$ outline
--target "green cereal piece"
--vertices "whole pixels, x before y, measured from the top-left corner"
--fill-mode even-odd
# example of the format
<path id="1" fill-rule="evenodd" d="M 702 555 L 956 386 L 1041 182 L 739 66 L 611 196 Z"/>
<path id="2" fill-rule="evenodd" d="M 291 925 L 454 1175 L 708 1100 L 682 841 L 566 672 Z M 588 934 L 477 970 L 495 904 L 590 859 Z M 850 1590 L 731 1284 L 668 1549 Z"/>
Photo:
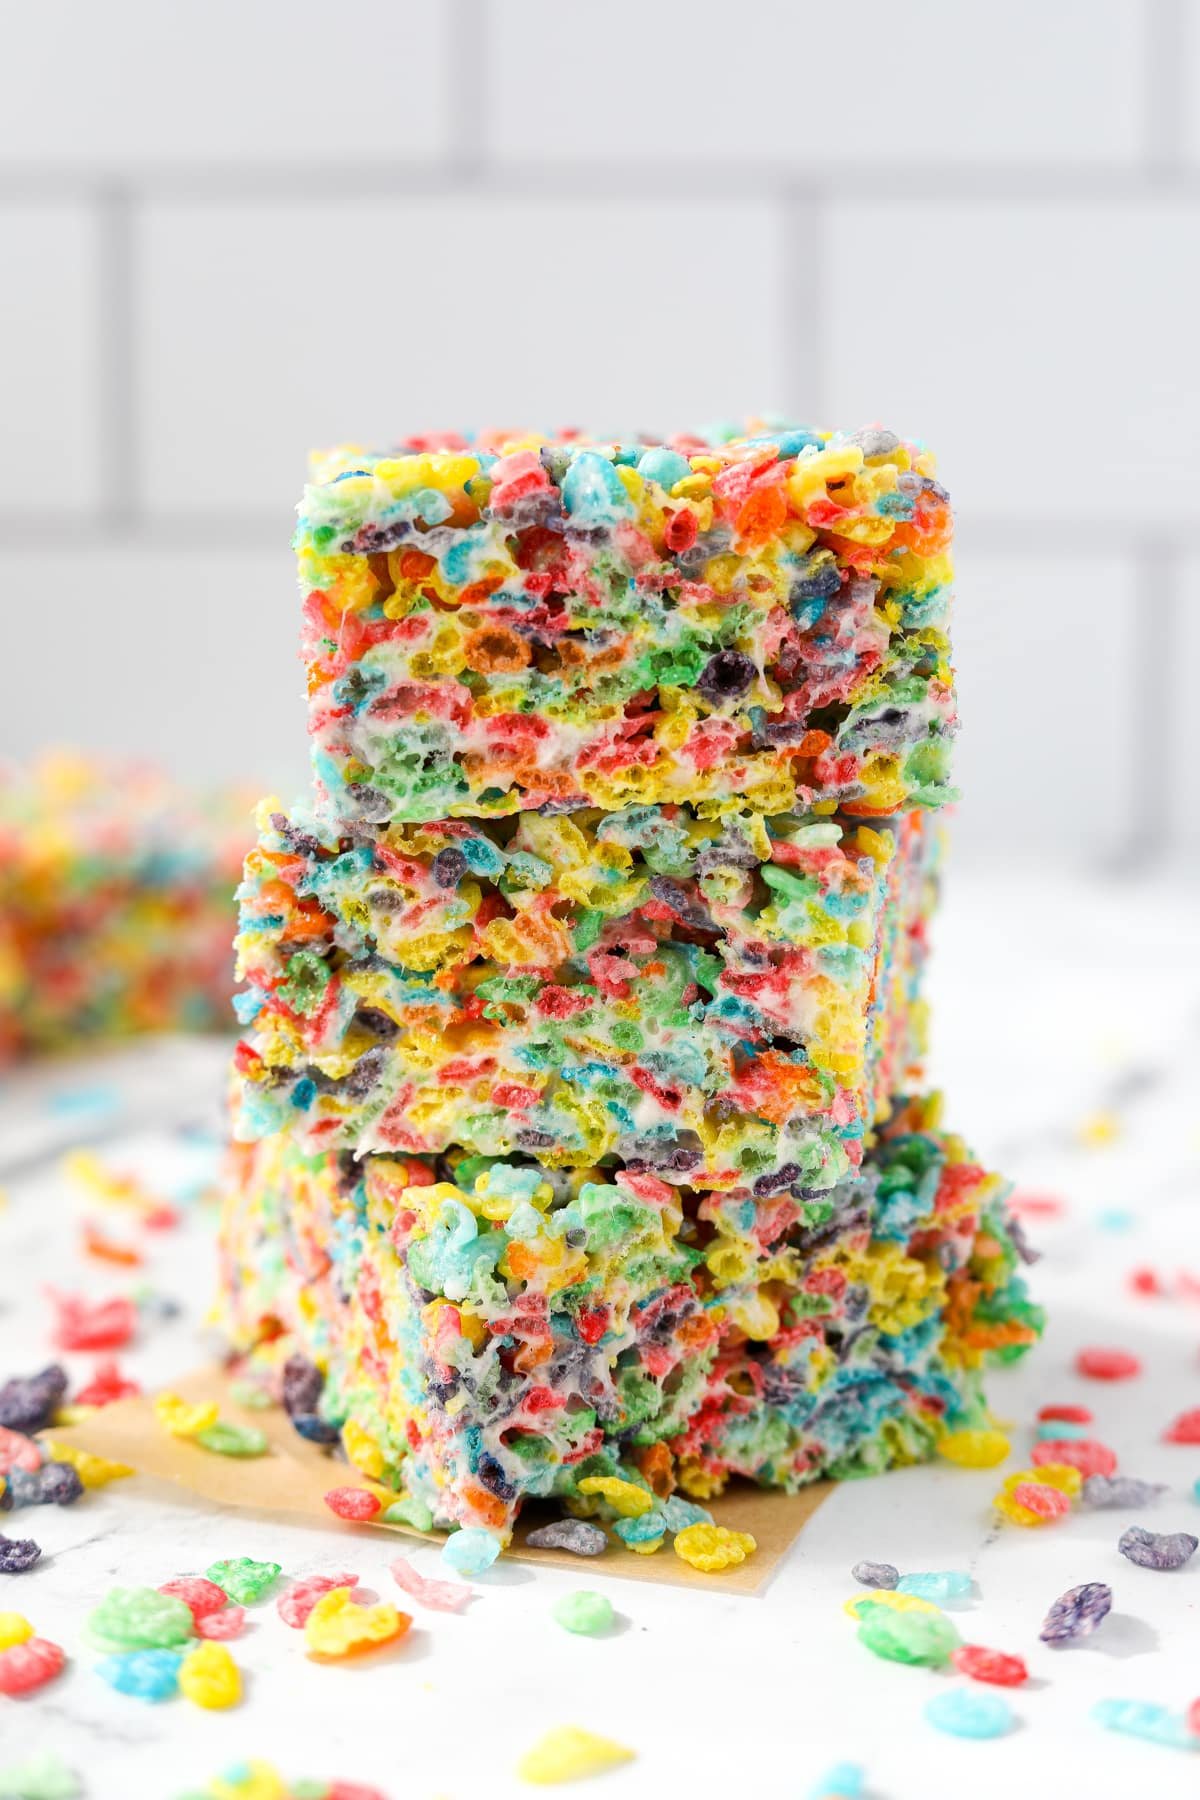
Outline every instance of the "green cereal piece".
<path id="1" fill-rule="evenodd" d="M 207 1578 L 223 1589 L 232 1600 L 239 1604 L 252 1604 L 264 1596 L 281 1573 L 281 1565 L 273 1562 L 261 1562 L 244 1557 L 212 1563 L 205 1572 Z"/>
<path id="2" fill-rule="evenodd" d="M 433 1513 L 425 1502 L 414 1496 L 404 1496 L 389 1505 L 379 1516 L 379 1522 L 406 1524 L 419 1531 L 430 1531 L 433 1527 Z"/>
<path id="3" fill-rule="evenodd" d="M 29 1757 L 23 1763 L 0 1770 L 0 1800 L 72 1800 L 82 1792 L 79 1780 L 56 1753 L 50 1750 L 42 1750 Z"/>
<path id="4" fill-rule="evenodd" d="M 194 1434 L 192 1440 L 211 1452 L 231 1457 L 250 1458 L 261 1456 L 268 1452 L 269 1446 L 265 1434 L 256 1428 L 239 1426 L 219 1419 L 211 1425 L 202 1429 Z"/>
<path id="5" fill-rule="evenodd" d="M 937 1612 L 898 1611 L 890 1607 L 870 1603 L 861 1609 L 858 1637 L 873 1653 L 885 1659 L 908 1664 L 940 1667 L 946 1664 L 961 1641 L 957 1631 L 948 1618 Z"/>
<path id="6" fill-rule="evenodd" d="M 576 1634 L 594 1636 L 606 1633 L 613 1625 L 614 1613 L 611 1603 L 604 1594 L 588 1590 L 577 1590 L 560 1598 L 552 1607 L 552 1618 L 565 1629 Z"/>
<path id="7" fill-rule="evenodd" d="M 149 1587 L 125 1588 L 112 1588 L 89 1616 L 85 1628 L 87 1640 L 92 1647 L 103 1652 L 119 1653 L 137 1649 L 170 1648 L 188 1642 L 194 1635 L 194 1620 L 190 1609 L 182 1600 Z"/>
<path id="8" fill-rule="evenodd" d="M 667 1530 L 675 1534 L 695 1524 L 711 1524 L 714 1516 L 705 1508 L 675 1495 L 671 1495 L 661 1503 L 661 1513 Z"/>

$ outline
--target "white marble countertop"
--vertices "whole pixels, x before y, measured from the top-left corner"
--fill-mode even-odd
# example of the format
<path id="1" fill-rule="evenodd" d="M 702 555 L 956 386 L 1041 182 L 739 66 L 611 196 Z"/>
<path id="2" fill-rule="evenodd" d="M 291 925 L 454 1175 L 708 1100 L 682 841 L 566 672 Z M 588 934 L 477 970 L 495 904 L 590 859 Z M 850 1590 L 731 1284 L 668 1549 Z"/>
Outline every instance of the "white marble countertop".
<path id="1" fill-rule="evenodd" d="M 359 1667 L 316 1667 L 267 1603 L 232 1648 L 246 1675 L 246 1701 L 228 1714 L 203 1713 L 181 1699 L 154 1708 L 108 1690 L 79 1640 L 83 1619 L 111 1584 L 156 1583 L 233 1554 L 276 1559 L 290 1575 L 339 1565 L 347 1545 L 316 1528 L 221 1510 L 128 1480 L 73 1506 L 10 1514 L 0 1528 L 41 1540 L 46 1556 L 30 1575 L 0 1579 L 0 1606 L 22 1610 L 73 1658 L 64 1677 L 23 1702 L 0 1698 L 0 1767 L 51 1746 L 78 1772 L 89 1800 L 166 1800 L 244 1757 L 264 1756 L 290 1775 L 376 1782 L 392 1800 L 502 1800 L 531 1791 L 511 1775 L 516 1758 L 550 1725 L 573 1721 L 631 1746 L 638 1758 L 587 1789 L 614 1799 L 741 1792 L 801 1800 L 831 1763 L 862 1762 L 871 1800 L 942 1800 L 1080 1790 L 1097 1800 L 1179 1800 L 1200 1793 L 1200 1756 L 1111 1735 L 1088 1716 L 1101 1697 L 1132 1697 L 1183 1707 L 1200 1696 L 1200 1556 L 1177 1575 L 1133 1568 L 1114 1547 L 1130 1515 L 1085 1510 L 1040 1533 L 996 1528 L 989 1501 L 999 1477 L 941 1465 L 842 1486 L 818 1512 L 764 1594 L 748 1599 L 712 1594 L 502 1564 L 476 1584 L 480 1595 L 462 1618 L 421 1611 L 405 1645 Z M 947 1121 L 1026 1189 L 1063 1198 L 1061 1216 L 1028 1224 L 1044 1254 L 1032 1280 L 1052 1319 L 1042 1347 L 1017 1368 L 992 1376 L 992 1399 L 1024 1461 L 1039 1403 L 1084 1399 L 1128 1474 L 1170 1482 L 1170 1496 L 1138 1517 L 1158 1530 L 1200 1529 L 1200 1451 L 1163 1445 L 1162 1428 L 1184 1407 L 1200 1405 L 1200 1302 L 1177 1289 L 1181 1269 L 1200 1277 L 1200 915 L 1195 890 L 1063 881 L 1044 894 L 1004 878 L 951 880 L 934 962 L 936 1073 L 948 1091 Z M 101 1091 L 94 1110 L 47 1112 L 45 1078 L 0 1090 L 0 1173 L 0 1378 L 51 1360 L 44 1283 L 101 1297 L 133 1283 L 78 1256 L 75 1206 L 49 1139 L 72 1133 L 88 1140 L 114 1125 Z M 954 1615 L 965 1638 L 1025 1655 L 1032 1680 L 1011 1695 L 1019 1727 L 986 1745 L 939 1736 L 922 1718 L 923 1703 L 955 1677 L 876 1661 L 843 1613 L 853 1561 L 867 1555 L 910 1569 L 969 1568 L 977 1595 Z M 196 1049 L 134 1060 L 134 1127 L 101 1145 L 108 1159 L 176 1187 L 198 1168 L 198 1148 L 154 1122 L 201 1112 L 219 1088 L 219 1058 Z M 201 1322 L 211 1273 L 211 1213 L 197 1208 L 182 1229 L 155 1236 L 145 1280 L 182 1306 L 177 1319 L 147 1327 L 123 1363 L 150 1386 L 194 1366 L 210 1353 Z M 1115 1610 L 1091 1641 L 1055 1652 L 1037 1642 L 1040 1619 L 1061 1590 L 1088 1579 L 1112 1584 Z M 606 1640 L 568 1637 L 548 1616 L 555 1597 L 577 1586 L 604 1587 L 622 1617 Z M 1082 1381 L 1070 1371 L 1076 1348 L 1092 1342 L 1132 1347 L 1145 1361 L 1142 1377 L 1113 1386 Z M 351 1566 L 384 1596 L 395 1542 L 365 1530 Z M 1116 1115 L 1116 1142 L 1088 1149 L 1077 1140 L 1078 1122 L 1099 1109 Z M 1168 1292 L 1152 1299 L 1132 1293 L 1127 1276 L 1135 1264 L 1159 1269 Z M 436 1553 L 418 1546 L 413 1562 L 436 1574 Z M 77 1069 L 65 1085 L 111 1081 Z M 80 1380 L 95 1358 L 64 1358 Z"/>

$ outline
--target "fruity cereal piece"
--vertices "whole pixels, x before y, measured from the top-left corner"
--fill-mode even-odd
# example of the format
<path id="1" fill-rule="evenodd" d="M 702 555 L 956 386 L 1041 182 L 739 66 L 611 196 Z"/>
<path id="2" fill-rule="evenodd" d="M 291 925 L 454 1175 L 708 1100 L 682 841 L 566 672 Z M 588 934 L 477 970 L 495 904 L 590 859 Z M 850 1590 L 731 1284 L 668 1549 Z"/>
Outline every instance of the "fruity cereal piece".
<path id="1" fill-rule="evenodd" d="M 991 1468 L 1004 1461 L 1011 1451 L 1010 1439 L 1001 1431 L 984 1429 L 969 1429 L 946 1434 L 937 1440 L 937 1454 L 945 1459 L 967 1468 Z"/>
<path id="2" fill-rule="evenodd" d="M 1038 1467 L 1047 1464 L 1064 1464 L 1074 1467 L 1082 1477 L 1094 1475 L 1111 1475 L 1116 1472 L 1117 1460 L 1115 1453 L 1107 1446 L 1096 1440 L 1046 1440 L 1035 1444 L 1031 1453 L 1031 1462 Z"/>
<path id="3" fill-rule="evenodd" d="M 1023 1660 L 1017 1656 L 976 1645 L 964 1644 L 953 1652 L 951 1660 L 956 1670 L 974 1680 L 1000 1686 L 1015 1686 L 1023 1684 L 1028 1678 L 1028 1670 Z"/>
<path id="4" fill-rule="evenodd" d="M 190 1404 L 174 1393 L 164 1392 L 155 1397 L 154 1411 L 159 1423 L 170 1435 L 182 1438 L 193 1438 L 201 1431 L 214 1425 L 218 1416 L 218 1405 L 214 1402 Z"/>
<path id="5" fill-rule="evenodd" d="M 494 1534 L 478 1527 L 466 1527 L 451 1534 L 442 1547 L 441 1560 L 456 1573 L 468 1576 L 480 1576 L 496 1561 L 501 1549 L 499 1540 Z"/>
<path id="6" fill-rule="evenodd" d="M 389 1565 L 390 1572 L 400 1588 L 411 1597 L 434 1610 L 457 1613 L 462 1611 L 473 1597 L 471 1587 L 460 1584 L 441 1581 L 423 1576 L 405 1558 L 396 1558 Z"/>
<path id="7" fill-rule="evenodd" d="M 636 1753 L 613 1740 L 599 1736 L 576 1726 L 560 1726 L 550 1730 L 517 1762 L 516 1773 L 520 1779 L 535 1785 L 552 1785 L 591 1776 L 633 1760 Z"/>
<path id="8" fill-rule="evenodd" d="M 112 1588 L 89 1616 L 86 1625 L 86 1638 L 97 1650 L 117 1652 L 142 1648 L 168 1648 L 185 1643 L 194 1635 L 194 1619 L 190 1607 L 181 1599 L 149 1587 L 127 1588 Z"/>
<path id="9" fill-rule="evenodd" d="M 231 1654 L 221 1643 L 203 1642 L 186 1654 L 179 1669 L 179 1687 L 181 1692 L 196 1705 L 209 1710 L 225 1710 L 238 1704 L 242 1696 L 241 1674 Z"/>
<path id="10" fill-rule="evenodd" d="M 925 1719 L 937 1729 L 953 1736 L 977 1739 L 988 1739 L 1003 1735 L 1012 1729 L 1014 1721 L 1011 1706 L 1001 1696 L 978 1692 L 968 1689 L 956 1688 L 936 1695 L 927 1702 L 924 1711 Z"/>
<path id="11" fill-rule="evenodd" d="M 590 1590 L 579 1590 L 560 1597 L 551 1610 L 552 1616 L 558 1624 L 573 1634 L 592 1636 L 603 1635 L 611 1629 L 615 1614 L 611 1603 L 605 1595 Z"/>
<path id="12" fill-rule="evenodd" d="M 324 1504 L 338 1516 L 347 1520 L 365 1522 L 375 1518 L 382 1511 L 382 1503 L 377 1495 L 365 1489 L 349 1486 L 331 1489 L 324 1496 Z"/>
<path id="13" fill-rule="evenodd" d="M 159 1585 L 158 1591 L 183 1601 L 192 1613 L 193 1620 L 197 1622 L 206 1615 L 219 1611 L 228 1604 L 228 1595 L 219 1585 L 203 1577 L 178 1577 Z"/>
<path id="14" fill-rule="evenodd" d="M 1195 1535 L 1185 1532 L 1157 1533 L 1140 1526 L 1131 1526 L 1121 1535 L 1117 1546 L 1120 1553 L 1137 1566 L 1160 1571 L 1175 1571 L 1185 1566 L 1200 1546 L 1200 1542 Z"/>
<path id="15" fill-rule="evenodd" d="M 593 1476 L 581 1479 L 577 1485 L 577 1491 L 584 1496 L 597 1496 L 603 1499 L 619 1517 L 637 1517 L 650 1511 L 654 1505 L 653 1493 L 619 1477 Z"/>
<path id="16" fill-rule="evenodd" d="M 179 1671 L 185 1655 L 181 1650 L 159 1649 L 142 1649 L 108 1655 L 96 1665 L 96 1671 L 115 1691 L 150 1702 L 159 1702 L 173 1696 L 179 1690 Z"/>
<path id="17" fill-rule="evenodd" d="M 38 1443 L 21 1432 L 0 1426 L 0 1476 L 4 1476 L 14 1469 L 20 1469 L 31 1473 L 40 1468 L 43 1458 Z"/>
<path id="18" fill-rule="evenodd" d="M 958 1632 L 949 1620 L 939 1612 L 901 1612 L 887 1606 L 868 1606 L 860 1622 L 858 1634 L 860 1641 L 876 1655 L 888 1660 L 934 1667 L 944 1666 L 961 1643 Z"/>
<path id="19" fill-rule="evenodd" d="M 340 1573 L 329 1575 L 315 1574 L 298 1580 L 279 1597 L 276 1603 L 277 1610 L 284 1623 L 295 1629 L 303 1629 L 314 1606 L 325 1595 L 339 1589 L 354 1590 L 360 1578 L 354 1574 Z"/>
<path id="20" fill-rule="evenodd" d="M 223 1589 L 230 1599 L 244 1605 L 253 1604 L 267 1593 L 282 1572 L 280 1564 L 242 1557 L 213 1563 L 205 1572 L 207 1578 Z"/>
<path id="21" fill-rule="evenodd" d="M 26 1641 L 34 1635 L 33 1627 L 23 1615 L 10 1611 L 0 1611 L 0 1652 Z"/>
<path id="22" fill-rule="evenodd" d="M 1131 1353 L 1115 1348 L 1093 1347 L 1080 1350 L 1075 1359 L 1075 1369 L 1078 1374 L 1094 1380 L 1115 1381 L 1133 1378 L 1142 1372 L 1141 1360 Z"/>
<path id="23" fill-rule="evenodd" d="M 257 1428 L 233 1424 L 219 1419 L 190 1434 L 195 1442 L 210 1452 L 233 1458 L 256 1458 L 269 1453 L 269 1444 L 265 1434 Z"/>
<path id="24" fill-rule="evenodd" d="M 698 1524 L 686 1528 L 675 1536 L 673 1546 L 677 1555 L 692 1567 L 706 1573 L 718 1572 L 743 1561 L 757 1549 L 756 1541 L 752 1535 L 718 1525 Z"/>
<path id="25" fill-rule="evenodd" d="M 0 1534 L 0 1574 L 14 1574 L 23 1573 L 33 1567 L 42 1555 L 41 1547 L 33 1539 L 14 1539 Z"/>
<path id="26" fill-rule="evenodd" d="M 0 1652 L 0 1694 L 17 1695 L 33 1691 L 51 1681 L 62 1671 L 66 1659 L 62 1647 L 35 1635 Z"/>
<path id="27" fill-rule="evenodd" d="M 198 1638 L 214 1641 L 227 1641 L 240 1636 L 245 1627 L 246 1609 L 239 1605 L 232 1604 L 202 1616 L 195 1621 Z"/>
<path id="28" fill-rule="evenodd" d="M 387 1603 L 365 1606 L 354 1605 L 350 1589 L 337 1589 L 321 1597 L 310 1612 L 304 1628 L 308 1652 L 313 1658 L 335 1660 L 373 1650 L 406 1634 L 412 1623 L 411 1617 Z"/>
<path id="29" fill-rule="evenodd" d="M 1083 1584 L 1066 1591 L 1051 1606 L 1039 1634 L 1041 1641 L 1051 1644 L 1063 1643 L 1089 1635 L 1097 1629 L 1111 1610 L 1112 1590 L 1106 1583 L 1093 1582 Z"/>

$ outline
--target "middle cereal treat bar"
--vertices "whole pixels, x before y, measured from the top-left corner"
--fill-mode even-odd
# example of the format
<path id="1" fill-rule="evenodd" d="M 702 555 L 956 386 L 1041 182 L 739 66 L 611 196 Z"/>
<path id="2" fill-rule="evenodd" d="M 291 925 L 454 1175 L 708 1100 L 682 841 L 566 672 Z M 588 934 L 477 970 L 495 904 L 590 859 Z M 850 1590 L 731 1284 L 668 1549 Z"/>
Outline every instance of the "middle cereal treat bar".
<path id="1" fill-rule="evenodd" d="M 509 822 L 452 821 L 344 833 L 325 822 L 270 813 L 241 888 L 240 968 L 249 985 L 238 1006 L 252 1030 L 240 1051 L 238 1135 L 251 1139 L 284 1129 L 306 1152 L 528 1154 L 549 1170 L 609 1162 L 729 1196 L 729 1205 L 832 1187 L 860 1163 L 864 1136 L 886 1116 L 891 1094 L 911 1088 L 922 1049 L 923 1010 L 917 994 L 938 829 L 918 812 L 884 827 L 741 812 L 713 821 L 671 805 L 547 817 L 528 812 Z"/>
<path id="2" fill-rule="evenodd" d="M 561 442 L 410 444 L 387 456 L 338 451 L 320 460 L 302 503 L 296 543 L 305 602 L 304 642 L 317 794 L 337 819 L 375 822 L 504 816 L 519 811 L 683 802 L 717 811 L 726 803 L 769 814 L 814 807 L 876 817 L 946 799 L 949 740 L 955 721 L 948 637 L 951 513 L 927 452 L 875 428 L 850 436 L 783 429 L 712 442 L 690 436 L 666 444 Z"/>

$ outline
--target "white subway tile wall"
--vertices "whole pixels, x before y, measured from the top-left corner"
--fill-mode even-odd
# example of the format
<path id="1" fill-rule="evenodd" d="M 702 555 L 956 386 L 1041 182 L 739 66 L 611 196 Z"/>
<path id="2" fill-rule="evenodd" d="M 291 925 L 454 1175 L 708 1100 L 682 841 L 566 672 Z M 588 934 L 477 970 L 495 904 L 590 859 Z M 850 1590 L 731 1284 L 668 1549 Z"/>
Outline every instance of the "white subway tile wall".
<path id="1" fill-rule="evenodd" d="M 853 10 L 802 0 L 444 0 L 432 7 L 359 0 L 335 13 L 315 0 L 58 0 L 7 20 L 0 165 L 0 589 L 5 625 L 0 752 L 19 755 L 50 739 L 155 755 L 190 779 L 248 773 L 287 793 L 304 778 L 304 742 L 288 533 L 309 445 L 471 422 L 653 429 L 768 408 L 848 427 L 878 418 L 935 446 L 960 516 L 961 861 L 1038 854 L 1108 870 L 1200 843 L 1195 692 L 1200 681 L 1200 564 L 1188 560 L 1200 512 L 1200 0 L 858 0 Z M 55 670 L 46 676 L 43 614 L 53 604 Z"/>

